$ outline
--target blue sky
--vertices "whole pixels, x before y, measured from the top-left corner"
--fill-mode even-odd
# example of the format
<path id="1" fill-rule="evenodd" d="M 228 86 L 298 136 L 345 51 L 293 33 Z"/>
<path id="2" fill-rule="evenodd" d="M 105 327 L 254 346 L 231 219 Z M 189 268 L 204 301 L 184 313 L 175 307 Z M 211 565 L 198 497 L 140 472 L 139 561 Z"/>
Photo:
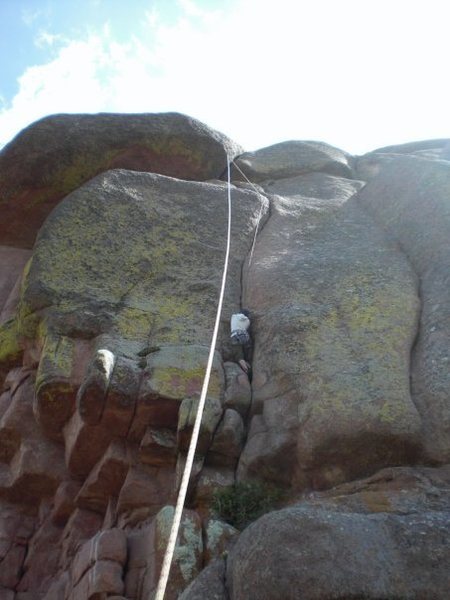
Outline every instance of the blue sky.
<path id="1" fill-rule="evenodd" d="M 450 136 L 450 86 L 448 74 L 449 45 L 447 0 L 279 0 L 272 2 L 249 0 L 0 0 L 0 147 L 27 125 L 42 116 L 58 112 L 144 112 L 177 111 L 187 113 L 222 131 L 250 150 L 288 139 L 313 139 L 329 142 L 357 155 L 380 146 L 414 140 Z"/>

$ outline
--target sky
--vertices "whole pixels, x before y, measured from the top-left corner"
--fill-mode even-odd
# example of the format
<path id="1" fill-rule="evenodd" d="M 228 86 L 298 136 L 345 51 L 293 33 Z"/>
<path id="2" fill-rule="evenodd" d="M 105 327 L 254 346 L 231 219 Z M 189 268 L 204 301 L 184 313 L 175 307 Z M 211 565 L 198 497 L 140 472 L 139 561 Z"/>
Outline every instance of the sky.
<path id="1" fill-rule="evenodd" d="M 0 148 L 31 122 L 52 113 L 151 112 L 175 111 L 191 115 L 232 138 L 250 151 L 286 140 L 319 140 L 359 155 L 378 147 L 417 140 L 450 137 L 450 46 L 448 30 L 450 6 L 447 0 L 0 0 Z"/>

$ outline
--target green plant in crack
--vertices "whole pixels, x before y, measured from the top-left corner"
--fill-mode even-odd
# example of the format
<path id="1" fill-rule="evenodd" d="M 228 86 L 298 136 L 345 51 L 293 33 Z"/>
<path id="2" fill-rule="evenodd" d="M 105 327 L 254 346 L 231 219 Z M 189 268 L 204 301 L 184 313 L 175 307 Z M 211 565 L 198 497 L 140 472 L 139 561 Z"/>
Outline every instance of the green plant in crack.
<path id="1" fill-rule="evenodd" d="M 259 482 L 240 482 L 229 487 L 216 490 L 213 497 L 212 508 L 218 517 L 239 529 L 245 528 L 246 526 L 266 513 L 277 508 L 283 497 L 283 491 L 271 485 Z"/>

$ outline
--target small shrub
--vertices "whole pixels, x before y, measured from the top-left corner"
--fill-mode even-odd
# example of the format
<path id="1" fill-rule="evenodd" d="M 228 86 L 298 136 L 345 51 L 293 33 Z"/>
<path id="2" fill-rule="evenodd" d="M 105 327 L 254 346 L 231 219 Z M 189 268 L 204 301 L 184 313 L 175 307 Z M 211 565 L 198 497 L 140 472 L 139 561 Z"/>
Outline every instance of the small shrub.
<path id="1" fill-rule="evenodd" d="M 267 484 L 254 482 L 241 482 L 229 487 L 217 490 L 214 494 L 212 506 L 215 513 L 223 520 L 237 528 L 242 529 L 250 523 L 269 511 L 274 510 L 282 498 L 282 494 L 281 490 Z"/>

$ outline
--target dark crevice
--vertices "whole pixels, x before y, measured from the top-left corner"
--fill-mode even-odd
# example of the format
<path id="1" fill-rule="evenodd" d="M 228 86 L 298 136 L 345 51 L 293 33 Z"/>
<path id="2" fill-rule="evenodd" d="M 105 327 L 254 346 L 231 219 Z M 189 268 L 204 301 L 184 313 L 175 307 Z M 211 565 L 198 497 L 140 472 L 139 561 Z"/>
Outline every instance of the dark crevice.
<path id="1" fill-rule="evenodd" d="M 260 203 L 264 202 L 264 198 L 266 198 L 268 202 L 268 209 L 266 213 L 261 213 L 261 218 L 256 225 L 256 229 L 253 233 L 251 246 L 241 264 L 240 273 L 240 290 L 239 303 L 241 310 L 243 307 L 243 294 L 245 279 L 245 270 L 248 263 L 253 245 L 254 236 L 256 233 L 256 239 L 255 246 L 259 236 L 263 230 L 271 216 L 271 203 L 270 198 L 266 195 L 258 192 L 262 198 Z M 226 408 L 223 408 L 222 414 L 216 426 L 207 450 L 205 453 L 205 460 L 214 442 L 215 437 L 220 427 L 223 422 Z M 250 394 L 251 392 L 250 403 L 244 418 L 245 431 L 245 435 L 243 447 L 245 446 L 245 442 L 248 434 L 248 415 L 250 412 L 252 404 L 253 394 L 252 388 L 250 383 Z M 239 462 L 238 458 L 234 468 L 234 478 L 236 481 L 236 474 Z M 254 345 L 254 340 L 251 341 Z M 224 391 L 225 394 L 226 389 Z"/>
<path id="2" fill-rule="evenodd" d="M 420 403 L 417 402 L 415 398 L 415 394 L 413 378 L 413 369 L 417 347 L 419 342 L 422 327 L 421 324 L 423 308 L 423 304 L 422 283 L 420 278 L 417 274 L 417 290 L 416 288 L 419 304 L 416 325 L 415 334 L 411 342 L 409 368 L 409 386 L 410 396 L 413 403 L 420 416 L 423 417 L 420 407 Z"/>
<path id="3" fill-rule="evenodd" d="M 261 204 L 264 202 L 264 197 L 268 201 L 267 212 L 262 214 L 255 227 L 255 230 L 252 234 L 252 241 L 249 249 L 241 264 L 240 283 L 240 296 L 239 300 L 240 308 L 245 308 L 243 305 L 243 300 L 245 280 L 245 271 L 249 269 L 251 265 L 249 263 L 252 252 L 252 249 L 255 250 L 259 238 L 272 214 L 272 203 L 270 197 L 272 195 L 264 194 L 258 192 L 259 196 L 261 196 L 260 200 Z M 263 208 L 261 205 L 261 211 Z"/>
<path id="4" fill-rule="evenodd" d="M 29 552 L 30 546 L 28 541 L 25 547 L 25 552 L 20 569 L 19 576 L 18 578 L 20 582 L 23 577 L 24 576 L 26 571 L 25 566 L 26 562 Z"/>
<path id="5" fill-rule="evenodd" d="M 127 297 L 140 285 L 151 281 L 154 276 L 153 276 L 152 272 L 146 276 L 144 275 L 137 278 L 134 282 L 130 283 L 128 289 L 123 292 L 121 296 L 117 301 L 117 305 L 119 308 L 123 308 L 127 305 L 126 302 Z"/>
<path id="6" fill-rule="evenodd" d="M 267 212 L 261 215 L 261 220 L 257 223 L 256 238 L 254 248 L 253 247 L 253 240 L 249 251 L 248 252 L 241 265 L 240 290 L 240 308 L 245 308 L 243 305 L 243 299 L 246 275 L 251 267 L 249 263 L 252 251 L 252 247 L 255 251 L 258 239 L 272 216 L 272 203 L 273 195 L 269 194 L 261 194 L 262 197 L 268 200 Z M 249 416 L 251 413 L 253 402 L 253 387 L 251 377 L 249 377 L 250 389 L 250 402 L 244 417 L 243 415 L 244 427 L 244 436 L 242 450 L 244 449 L 248 438 L 249 428 Z M 236 461 L 234 469 L 234 480 L 236 483 L 237 477 L 237 472 L 240 459 L 240 455 Z M 252 332 L 252 348 L 254 351 L 255 343 L 254 332 Z M 251 370 L 253 365 L 250 365 Z"/>
<path id="7" fill-rule="evenodd" d="M 223 405 L 222 408 L 222 413 L 218 422 L 212 434 L 211 439 L 207 448 L 204 454 L 203 461 L 202 469 L 198 475 L 199 478 L 204 467 L 207 462 L 208 455 L 211 450 L 212 447 L 215 439 L 215 437 L 220 427 L 224 420 L 225 410 L 226 410 Z M 196 484 L 198 482 L 195 482 L 195 486 Z M 225 389 L 224 392 L 225 394 Z"/>
<path id="8" fill-rule="evenodd" d="M 205 524 L 205 522 L 202 518 L 201 526 L 202 544 L 203 549 L 201 561 L 201 565 L 199 573 L 203 571 L 207 565 L 206 563 L 206 559 L 205 555 L 207 546 L 207 536 Z"/>
<path id="9" fill-rule="evenodd" d="M 225 598 L 225 600 L 231 600 L 231 594 L 227 581 L 227 571 L 228 553 L 226 552 L 222 554 L 222 559 L 224 563 L 223 577 L 222 579 L 223 583 L 223 587 Z"/>
<path id="10" fill-rule="evenodd" d="M 134 401 L 133 408 L 133 414 L 130 420 L 130 421 L 125 437 L 126 440 L 129 440 L 130 433 L 135 421 L 138 405 L 138 398 L 140 386 L 140 381 L 139 383 L 138 390 Z M 106 406 L 106 402 L 105 400 L 105 404 Z M 145 431 L 144 434 L 145 436 Z"/>
<path id="11" fill-rule="evenodd" d="M 151 343 L 154 332 L 154 325 L 152 324 L 147 335 L 146 342 L 143 349 L 137 353 L 139 360 L 137 361 L 139 369 L 139 379 L 137 384 L 136 395 L 134 403 L 133 415 L 130 422 L 125 438 L 129 439 L 130 433 L 135 421 L 138 407 L 139 396 L 147 365 L 147 356 L 160 350 L 160 346 L 152 346 Z M 111 381 L 114 372 L 114 368 L 110 380 Z M 109 392 L 109 381 L 107 392 Z M 106 397 L 105 399 L 105 406 L 106 404 Z"/>

